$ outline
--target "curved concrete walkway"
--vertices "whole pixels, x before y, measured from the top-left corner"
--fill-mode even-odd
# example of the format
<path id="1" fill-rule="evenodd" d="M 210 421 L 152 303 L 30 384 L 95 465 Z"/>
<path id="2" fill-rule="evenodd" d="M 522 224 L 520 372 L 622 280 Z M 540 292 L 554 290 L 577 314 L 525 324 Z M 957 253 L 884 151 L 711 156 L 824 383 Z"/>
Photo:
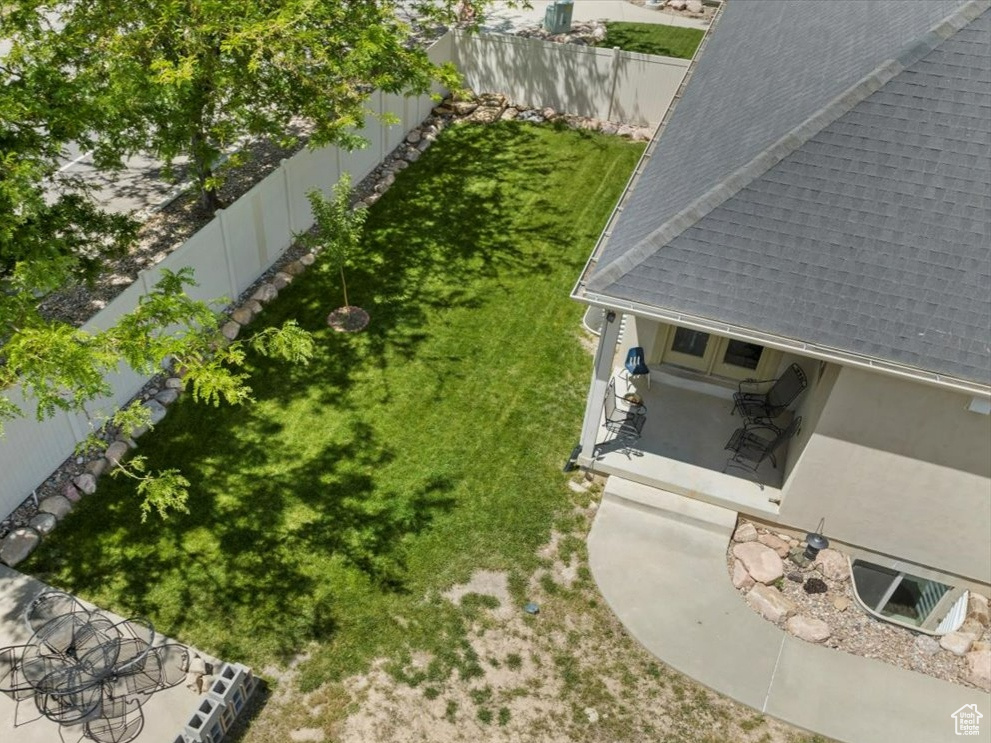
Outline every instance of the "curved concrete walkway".
<path id="1" fill-rule="evenodd" d="M 759 617 L 738 595 L 727 574 L 725 554 L 737 513 L 614 477 L 610 477 L 588 539 L 590 568 L 603 596 L 631 634 L 662 661 L 716 691 L 788 723 L 845 743 L 991 741 L 991 695 L 839 651 L 801 641 Z M 982 715 L 979 735 L 957 736 L 952 712 L 973 703 Z"/>
<path id="2" fill-rule="evenodd" d="M 708 22 L 647 7 L 638 6 L 625 0 L 575 0 L 572 15 L 573 22 L 580 22 L 604 19 L 616 21 L 648 23 L 694 28 L 702 30 L 708 28 Z M 493 33 L 512 33 L 522 28 L 542 24 L 548 6 L 553 0 L 531 0 L 532 8 L 513 8 L 499 1 L 486 13 L 486 21 L 482 25 L 483 30 Z"/>

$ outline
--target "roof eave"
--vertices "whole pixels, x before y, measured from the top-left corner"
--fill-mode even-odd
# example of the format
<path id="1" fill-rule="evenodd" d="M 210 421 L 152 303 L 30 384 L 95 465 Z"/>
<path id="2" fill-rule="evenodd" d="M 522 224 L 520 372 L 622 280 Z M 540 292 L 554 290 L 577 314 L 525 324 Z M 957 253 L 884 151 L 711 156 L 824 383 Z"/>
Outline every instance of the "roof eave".
<path id="1" fill-rule="evenodd" d="M 580 291 L 572 292 L 572 298 L 584 303 L 631 314 L 653 320 L 745 341 L 816 359 L 869 370 L 883 374 L 955 391 L 991 400 L 991 385 L 877 358 L 815 343 L 792 338 L 678 311 L 635 302 L 589 291 L 583 285 Z"/>

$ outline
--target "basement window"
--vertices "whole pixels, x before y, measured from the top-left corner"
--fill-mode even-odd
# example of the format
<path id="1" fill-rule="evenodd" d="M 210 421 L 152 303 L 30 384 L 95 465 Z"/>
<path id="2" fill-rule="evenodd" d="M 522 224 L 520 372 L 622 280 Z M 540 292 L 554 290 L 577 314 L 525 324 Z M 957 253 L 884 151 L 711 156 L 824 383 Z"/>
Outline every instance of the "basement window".
<path id="1" fill-rule="evenodd" d="M 896 570 L 860 560 L 853 560 L 852 571 L 854 592 L 858 600 L 867 611 L 880 619 L 933 634 L 943 633 L 957 628 L 947 629 L 945 619 L 951 624 L 956 623 L 954 617 L 957 602 L 951 603 L 958 593 L 951 586 Z M 967 598 L 965 593 L 962 598 L 965 606 Z"/>

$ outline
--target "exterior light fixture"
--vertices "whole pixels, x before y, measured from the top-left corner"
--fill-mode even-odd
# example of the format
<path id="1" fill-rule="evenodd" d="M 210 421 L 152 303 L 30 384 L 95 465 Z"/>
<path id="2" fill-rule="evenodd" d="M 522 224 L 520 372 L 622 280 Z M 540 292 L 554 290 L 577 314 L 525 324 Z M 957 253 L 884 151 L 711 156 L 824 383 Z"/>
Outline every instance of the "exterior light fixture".
<path id="1" fill-rule="evenodd" d="M 807 545 L 804 553 L 804 557 L 811 561 L 815 559 L 819 552 L 829 546 L 829 540 L 822 534 L 824 523 L 824 518 L 822 518 L 819 523 L 815 532 L 807 533 L 805 540 Z"/>
<path id="2" fill-rule="evenodd" d="M 615 311 L 609 310 L 606 314 L 606 321 L 610 323 L 615 321 L 616 317 Z"/>

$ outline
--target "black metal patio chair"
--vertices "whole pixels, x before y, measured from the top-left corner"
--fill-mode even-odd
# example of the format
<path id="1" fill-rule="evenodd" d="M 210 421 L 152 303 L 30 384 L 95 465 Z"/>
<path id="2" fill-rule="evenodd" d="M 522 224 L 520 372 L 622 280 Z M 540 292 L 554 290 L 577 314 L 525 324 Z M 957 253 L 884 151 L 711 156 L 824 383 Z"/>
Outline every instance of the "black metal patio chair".
<path id="1" fill-rule="evenodd" d="M 61 617 L 74 614 L 89 614 L 88 608 L 72 595 L 56 589 L 46 589 L 37 595 L 29 604 L 25 611 L 24 618 L 26 624 L 33 633 L 52 620 Z"/>
<path id="2" fill-rule="evenodd" d="M 21 702 L 35 697 L 35 689 L 23 672 L 23 658 L 26 651 L 33 650 L 33 646 L 27 645 L 17 645 L 0 648 L 0 693 L 6 696 L 14 702 L 14 726 L 17 728 Z"/>
<path id="3" fill-rule="evenodd" d="M 733 396 L 734 403 L 733 414 L 739 411 L 748 422 L 770 421 L 782 414 L 807 386 L 807 378 L 803 369 L 797 364 L 791 364 L 781 376 L 774 380 L 745 380 L 739 383 L 738 390 Z"/>
<path id="4" fill-rule="evenodd" d="M 763 463 L 769 460 L 775 469 L 777 465 L 776 452 L 800 429 L 802 418 L 797 415 L 784 429 L 770 424 L 762 424 L 748 423 L 734 431 L 725 449 L 734 452 L 727 462 L 724 470 L 730 467 L 741 467 L 755 474 Z"/>
<path id="5" fill-rule="evenodd" d="M 604 404 L 605 426 L 615 439 L 628 443 L 640 438 L 646 417 L 646 409 L 643 404 L 629 401 L 620 397 L 616 389 L 615 378 L 611 378 L 608 384 Z"/>

